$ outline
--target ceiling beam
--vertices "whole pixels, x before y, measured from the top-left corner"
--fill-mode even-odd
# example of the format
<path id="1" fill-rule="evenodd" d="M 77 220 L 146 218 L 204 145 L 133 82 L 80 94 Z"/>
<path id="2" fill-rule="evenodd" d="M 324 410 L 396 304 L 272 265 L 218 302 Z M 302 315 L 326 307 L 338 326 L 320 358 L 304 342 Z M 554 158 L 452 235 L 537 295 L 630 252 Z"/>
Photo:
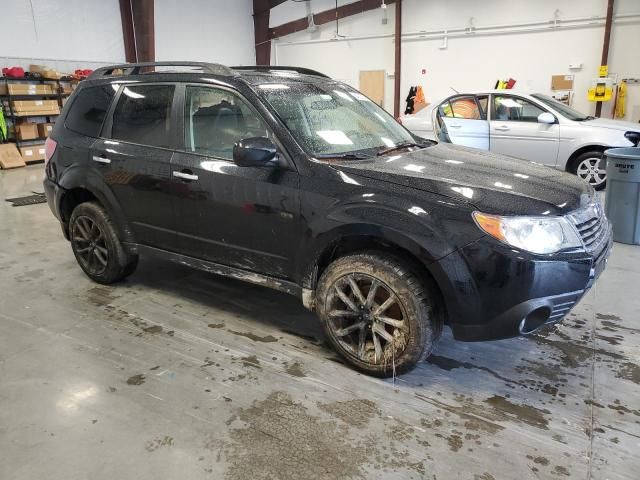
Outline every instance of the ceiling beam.
<path id="1" fill-rule="evenodd" d="M 359 0 L 348 4 L 340 6 L 336 9 L 326 10 L 313 15 L 315 25 L 321 25 L 368 11 L 377 9 L 381 7 L 381 0 Z M 300 31 L 306 30 L 309 25 L 308 17 L 304 17 L 269 29 L 269 39 L 278 38 Z M 384 2 L 388 5 L 395 3 L 395 0 L 387 0 Z M 270 0 L 273 2 L 278 2 L 281 0 Z"/>

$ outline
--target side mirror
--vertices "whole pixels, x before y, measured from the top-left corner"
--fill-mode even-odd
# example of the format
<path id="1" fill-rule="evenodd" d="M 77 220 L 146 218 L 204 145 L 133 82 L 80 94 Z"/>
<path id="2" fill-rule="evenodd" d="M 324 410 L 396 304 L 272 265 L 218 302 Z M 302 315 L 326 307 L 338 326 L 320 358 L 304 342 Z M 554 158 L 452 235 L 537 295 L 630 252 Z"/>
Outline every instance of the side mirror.
<path id="1" fill-rule="evenodd" d="M 538 123 L 549 124 L 554 124 L 556 123 L 556 119 L 553 114 L 552 114 L 548 112 L 542 112 L 537 118 Z"/>
<path id="2" fill-rule="evenodd" d="M 233 150 L 233 160 L 238 166 L 245 167 L 259 167 L 274 166 L 278 163 L 276 162 L 277 152 L 277 148 L 271 140 L 265 137 L 252 137 L 240 141 L 235 144 Z"/>

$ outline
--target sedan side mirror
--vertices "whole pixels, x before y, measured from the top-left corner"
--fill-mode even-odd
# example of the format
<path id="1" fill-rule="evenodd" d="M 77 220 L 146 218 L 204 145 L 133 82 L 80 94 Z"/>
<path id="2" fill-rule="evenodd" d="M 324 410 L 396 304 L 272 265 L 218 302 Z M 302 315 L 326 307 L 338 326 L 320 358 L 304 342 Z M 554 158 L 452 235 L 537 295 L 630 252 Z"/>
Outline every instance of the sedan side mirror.
<path id="1" fill-rule="evenodd" d="M 265 137 L 253 137 L 241 140 L 234 145 L 233 152 L 233 160 L 238 166 L 245 167 L 265 167 L 277 165 L 277 147 L 271 140 Z"/>
<path id="2" fill-rule="evenodd" d="M 556 123 L 556 119 L 553 114 L 552 114 L 548 112 L 542 112 L 537 118 L 538 123 L 549 124 L 554 124 Z"/>

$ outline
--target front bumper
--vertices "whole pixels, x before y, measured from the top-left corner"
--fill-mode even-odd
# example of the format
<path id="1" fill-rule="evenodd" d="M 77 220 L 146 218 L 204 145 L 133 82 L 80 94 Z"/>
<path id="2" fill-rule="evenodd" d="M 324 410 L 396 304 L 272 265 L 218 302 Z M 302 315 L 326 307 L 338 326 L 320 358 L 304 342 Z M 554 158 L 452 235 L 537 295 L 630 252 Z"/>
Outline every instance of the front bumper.
<path id="1" fill-rule="evenodd" d="M 559 254 L 551 256 L 532 255 L 509 247 L 487 237 L 481 239 L 439 261 L 440 278 L 435 278 L 441 286 L 447 309 L 449 323 L 457 340 L 470 341 L 480 341 L 507 338 L 532 332 L 544 325 L 555 323 L 563 319 L 593 285 L 604 269 L 613 243 L 609 225 L 596 250 L 590 253 Z"/>

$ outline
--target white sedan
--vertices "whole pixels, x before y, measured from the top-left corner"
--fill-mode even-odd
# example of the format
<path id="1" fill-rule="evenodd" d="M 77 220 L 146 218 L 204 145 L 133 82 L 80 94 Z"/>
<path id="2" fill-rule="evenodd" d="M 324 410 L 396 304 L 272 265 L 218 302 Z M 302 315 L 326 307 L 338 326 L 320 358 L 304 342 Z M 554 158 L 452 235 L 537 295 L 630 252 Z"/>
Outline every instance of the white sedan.
<path id="1" fill-rule="evenodd" d="M 536 93 L 528 94 L 507 89 L 466 94 L 456 94 L 424 109 L 414 115 L 403 116 L 401 120 L 404 126 L 418 136 L 508 155 L 548 165 L 576 174 L 598 190 L 603 189 L 607 181 L 602 154 L 607 148 L 637 146 L 640 139 L 640 124 L 615 120 L 599 119 L 585 115 L 545 95 Z"/>

